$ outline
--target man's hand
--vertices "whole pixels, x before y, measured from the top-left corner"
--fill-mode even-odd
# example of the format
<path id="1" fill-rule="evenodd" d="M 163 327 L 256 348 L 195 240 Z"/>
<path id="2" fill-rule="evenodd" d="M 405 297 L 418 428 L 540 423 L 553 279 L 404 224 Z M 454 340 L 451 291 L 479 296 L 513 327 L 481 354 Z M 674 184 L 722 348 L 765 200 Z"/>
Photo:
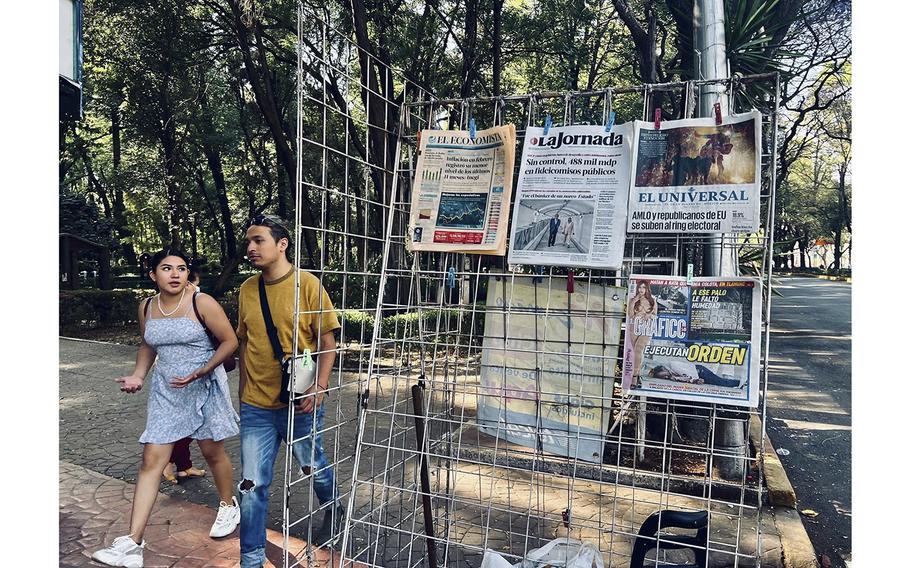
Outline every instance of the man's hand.
<path id="1" fill-rule="evenodd" d="M 129 393 L 136 393 L 143 387 L 143 378 L 136 376 L 126 376 L 115 379 L 113 381 L 120 383 L 120 390 Z"/>
<path id="2" fill-rule="evenodd" d="M 206 375 L 204 374 L 201 369 L 197 369 L 188 375 L 184 377 L 176 377 L 171 380 L 170 384 L 172 388 L 184 388 L 192 382 Z"/>
<path id="3" fill-rule="evenodd" d="M 299 399 L 295 402 L 295 413 L 313 413 L 322 404 L 325 393 L 325 389 L 320 387 L 316 384 L 315 384 L 305 391 L 303 398 Z"/>

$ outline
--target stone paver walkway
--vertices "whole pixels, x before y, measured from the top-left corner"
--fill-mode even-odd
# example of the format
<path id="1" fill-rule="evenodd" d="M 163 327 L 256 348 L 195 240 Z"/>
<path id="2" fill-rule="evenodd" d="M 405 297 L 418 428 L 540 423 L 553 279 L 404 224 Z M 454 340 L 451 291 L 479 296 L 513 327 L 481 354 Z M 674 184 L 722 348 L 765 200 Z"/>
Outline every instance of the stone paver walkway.
<path id="1" fill-rule="evenodd" d="M 114 538 L 129 532 L 129 520 L 134 486 L 65 461 L 60 461 L 60 534 L 59 539 L 61 567 L 103 566 L 91 560 L 91 553 L 111 543 Z M 145 532 L 146 546 L 144 562 L 146 568 L 167 567 L 183 568 L 239 566 L 239 540 L 238 531 L 222 539 L 212 539 L 207 535 L 216 513 L 210 508 L 166 495 L 159 496 Z M 281 566 L 283 537 L 279 532 L 268 530 L 267 567 Z M 339 554 L 323 549 L 311 550 L 313 560 L 311 567 L 320 568 L 339 565 Z M 306 542 L 292 537 L 288 549 L 299 558 L 306 558 Z"/>
<path id="2" fill-rule="evenodd" d="M 91 552 L 128 532 L 128 517 L 142 447 L 137 441 L 145 423 L 145 395 L 129 396 L 118 391 L 112 379 L 131 372 L 136 347 L 60 340 L 60 566 L 98 566 L 89 560 Z M 369 412 L 363 427 L 370 442 L 360 460 L 359 480 L 385 478 L 385 469 L 394 483 L 361 488 L 349 516 L 353 521 L 349 542 L 354 560 L 390 567 L 414 565 L 410 559 L 422 555 L 421 512 L 414 493 L 414 459 L 389 462 L 381 449 L 393 440 L 395 449 L 414 445 L 410 420 L 393 421 L 389 408 L 408 405 L 409 394 L 403 385 L 385 381 L 373 394 L 372 407 L 386 410 Z M 540 517 L 537 538 L 554 538 L 567 489 L 549 478 L 542 486 L 556 491 L 540 496 L 539 514 L 527 515 L 528 503 L 539 502 L 532 489 L 538 486 L 521 477 L 501 480 L 502 471 L 485 468 L 468 470 L 455 466 L 450 479 L 452 498 L 461 504 L 448 512 L 449 531 L 445 557 L 457 567 L 477 568 L 484 546 L 512 553 L 517 525 L 526 526 L 530 517 Z M 146 566 L 237 566 L 240 548 L 236 534 L 218 542 L 207 537 L 218 498 L 210 475 L 175 486 L 163 485 L 147 532 Z M 613 551 L 607 562 L 611 568 L 626 566 L 632 537 L 643 519 L 656 509 L 671 506 L 688 510 L 699 509 L 705 502 L 636 487 L 628 490 L 580 481 L 574 485 L 573 516 L 585 530 L 573 535 L 593 542 L 609 538 L 603 549 Z M 711 507 L 715 551 L 723 543 L 731 544 L 730 554 L 713 555 L 711 566 L 748 566 L 761 534 L 762 566 L 780 566 L 780 538 L 769 516 L 763 516 L 760 529 L 753 513 L 737 514 L 730 505 L 714 501 Z M 358 413 L 356 373 L 345 373 L 345 388 L 327 399 L 325 446 L 336 471 L 339 488 L 346 502 L 352 477 Z M 292 517 L 304 520 L 292 527 L 292 552 L 304 550 L 311 496 L 306 482 L 293 485 L 291 500 Z M 270 505 L 270 527 L 280 531 L 284 460 L 283 451 L 278 458 Z M 269 560 L 281 566 L 281 533 L 269 531 Z M 235 482 L 239 480 L 239 441 L 235 436 L 224 444 L 233 461 Z M 195 443 L 191 448 L 196 466 L 205 467 Z M 339 561 L 326 554 L 313 558 L 315 564 Z M 380 536 L 376 534 L 376 526 L 402 528 Z M 474 414 L 473 401 L 459 400 L 469 416 Z M 236 404 L 236 372 L 230 375 L 232 392 Z M 751 516 L 741 525 L 734 519 Z M 602 534 L 609 524 L 612 536 Z"/>
<path id="3" fill-rule="evenodd" d="M 147 394 L 144 390 L 132 395 L 120 392 L 113 379 L 131 373 L 134 365 L 137 347 L 60 338 L 59 343 L 59 458 L 113 478 L 132 483 L 136 482 L 143 446 L 137 441 L 145 427 Z M 323 442 L 329 460 L 336 468 L 336 478 L 343 500 L 347 498 L 356 441 L 357 397 L 355 384 L 345 384 L 344 390 L 333 392 L 326 400 L 326 415 Z M 161 484 L 160 492 L 217 510 L 219 498 L 210 472 L 205 478 L 193 479 L 178 485 Z M 292 534 L 305 539 L 310 527 L 310 478 L 294 484 L 290 505 L 292 519 L 303 520 L 294 526 Z M 270 489 L 269 526 L 278 531 L 282 525 L 282 488 L 284 484 L 285 450 L 283 444 L 276 459 L 274 479 Z M 241 481 L 239 435 L 225 440 L 225 449 L 232 462 L 235 485 Z M 197 444 L 193 442 L 190 447 L 193 465 L 208 470 Z M 239 408 L 237 392 L 238 372 L 229 373 L 230 389 L 235 408 Z M 323 512 L 315 512 L 316 523 L 321 522 Z M 346 380 L 351 376 L 357 375 L 345 373 Z M 299 470 L 293 474 L 299 479 Z"/>

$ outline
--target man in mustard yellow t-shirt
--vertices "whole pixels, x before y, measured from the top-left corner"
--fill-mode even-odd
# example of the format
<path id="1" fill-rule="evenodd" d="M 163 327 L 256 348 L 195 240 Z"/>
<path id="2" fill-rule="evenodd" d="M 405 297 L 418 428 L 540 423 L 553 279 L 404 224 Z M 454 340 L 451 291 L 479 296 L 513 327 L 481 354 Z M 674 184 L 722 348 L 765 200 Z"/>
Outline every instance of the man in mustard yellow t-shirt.
<path id="1" fill-rule="evenodd" d="M 242 568 L 258 568 L 264 564 L 269 494 L 280 439 L 287 440 L 288 405 L 280 401 L 282 372 L 267 331 L 260 300 L 259 280 L 264 279 L 269 308 L 283 352 L 288 356 L 293 354 L 294 295 L 295 291 L 294 267 L 288 258 L 290 234 L 277 218 L 260 214 L 250 222 L 246 235 L 248 260 L 263 273 L 248 279 L 240 287 L 237 335 L 240 341 L 240 368 L 241 504 L 240 540 Z M 335 358 L 336 343 L 333 332 L 340 327 L 332 303 L 317 277 L 300 269 L 300 310 L 298 334 L 298 354 L 307 349 L 316 356 L 316 382 L 294 406 L 293 454 L 306 472 L 314 472 L 313 487 L 325 512 L 322 525 L 313 531 L 314 544 L 323 545 L 339 532 L 344 512 L 338 503 L 333 467 L 328 463 L 322 443 L 324 409 L 322 403 Z"/>

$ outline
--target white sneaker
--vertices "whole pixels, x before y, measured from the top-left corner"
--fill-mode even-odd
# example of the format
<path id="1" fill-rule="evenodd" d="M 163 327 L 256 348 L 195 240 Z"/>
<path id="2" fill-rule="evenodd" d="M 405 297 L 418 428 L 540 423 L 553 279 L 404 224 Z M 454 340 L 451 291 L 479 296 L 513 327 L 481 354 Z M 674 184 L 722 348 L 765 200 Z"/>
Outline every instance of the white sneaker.
<path id="1" fill-rule="evenodd" d="M 216 519 L 210 531 L 210 537 L 214 538 L 218 538 L 226 536 L 232 533 L 236 528 L 240 521 L 240 510 L 236 497 L 232 497 L 232 506 L 222 501 L 221 501 Z"/>
<path id="2" fill-rule="evenodd" d="M 93 553 L 92 559 L 107 565 L 116 567 L 135 568 L 143 568 L 143 551 L 146 544 L 144 540 L 138 545 L 133 541 L 132 536 L 128 535 L 115 538 L 111 546 Z"/>

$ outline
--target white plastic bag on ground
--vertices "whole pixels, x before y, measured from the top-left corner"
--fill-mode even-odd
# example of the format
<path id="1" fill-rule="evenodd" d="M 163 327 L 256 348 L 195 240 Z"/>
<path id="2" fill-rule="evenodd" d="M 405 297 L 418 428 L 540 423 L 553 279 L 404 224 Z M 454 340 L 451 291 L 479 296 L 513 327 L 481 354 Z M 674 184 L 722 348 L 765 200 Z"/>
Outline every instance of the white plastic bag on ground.
<path id="1" fill-rule="evenodd" d="M 486 549 L 484 555 L 481 566 L 481 568 L 512 568 L 512 565 L 501 555 L 489 549 Z"/>
<path id="2" fill-rule="evenodd" d="M 604 568 L 603 558 L 598 549 L 589 544 L 577 540 L 566 538 L 556 538 L 542 547 L 529 551 L 521 562 L 511 565 L 499 554 L 489 549 L 485 550 L 481 568 L 542 568 L 546 567 L 559 568 Z"/>

